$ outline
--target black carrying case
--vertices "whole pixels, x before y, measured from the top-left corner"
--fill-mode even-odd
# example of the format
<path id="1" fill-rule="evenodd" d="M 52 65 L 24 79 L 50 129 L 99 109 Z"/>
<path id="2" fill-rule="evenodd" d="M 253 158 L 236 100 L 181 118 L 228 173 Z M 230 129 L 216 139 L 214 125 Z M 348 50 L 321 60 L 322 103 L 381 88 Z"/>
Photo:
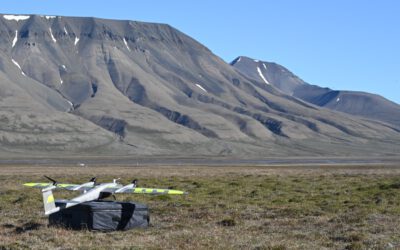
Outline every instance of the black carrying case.
<path id="1" fill-rule="evenodd" d="M 79 230 L 79 229 L 98 230 L 102 231 L 125 230 L 136 228 L 146 228 L 149 224 L 149 218 L 148 207 L 143 204 L 132 202 L 99 201 L 91 201 L 89 202 L 85 202 L 75 206 L 61 210 L 49 216 L 49 225 L 53 226 L 54 225 Z"/>

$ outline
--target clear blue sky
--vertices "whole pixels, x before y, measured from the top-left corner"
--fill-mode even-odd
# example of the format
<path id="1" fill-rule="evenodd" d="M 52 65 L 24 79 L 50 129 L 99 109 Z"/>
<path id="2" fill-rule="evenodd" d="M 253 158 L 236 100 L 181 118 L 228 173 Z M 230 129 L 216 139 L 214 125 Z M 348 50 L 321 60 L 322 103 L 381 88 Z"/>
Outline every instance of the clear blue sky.
<path id="1" fill-rule="evenodd" d="M 367 0 L 333 0 L 329 1 L 305 0 L 248 0 L 244 1 L 224 0 L 203 0 L 199 1 L 171 0 L 154 0 L 150 1 L 120 0 L 2 0 L 0 8 L 1 13 L 25 13 L 99 17 L 117 19 L 125 19 L 152 22 L 168 23 L 201 42 L 226 61 L 229 62 L 239 55 L 243 55 L 267 61 L 273 61 L 283 65 L 307 82 L 336 89 L 365 91 L 379 94 L 400 104 L 400 1 L 396 0 L 371 1 Z"/>

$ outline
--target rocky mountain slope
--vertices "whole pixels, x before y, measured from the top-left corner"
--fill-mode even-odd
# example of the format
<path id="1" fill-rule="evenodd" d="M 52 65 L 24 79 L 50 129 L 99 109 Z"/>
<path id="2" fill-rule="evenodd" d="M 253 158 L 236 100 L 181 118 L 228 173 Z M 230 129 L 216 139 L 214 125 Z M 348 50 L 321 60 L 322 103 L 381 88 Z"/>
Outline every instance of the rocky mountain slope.
<path id="1" fill-rule="evenodd" d="M 241 74 L 198 42 L 168 25 L 92 18 L 62 17 L 31 15 L 0 15 L 0 155 L 53 155 L 57 156 L 82 155 L 99 155 L 198 156 L 258 157 L 308 155 L 384 155 L 397 154 L 400 142 L 400 130 L 390 125 L 320 108 L 286 94 L 263 80 Z"/>
<path id="2" fill-rule="evenodd" d="M 258 81 L 266 81 L 283 92 L 313 104 L 333 110 L 339 111 L 391 124 L 400 128 L 400 105 L 390 101 L 378 95 L 364 92 L 334 90 L 327 88 L 323 88 L 316 85 L 308 84 L 281 65 L 274 63 L 256 60 L 246 57 L 240 56 L 230 63 L 240 72 Z"/>

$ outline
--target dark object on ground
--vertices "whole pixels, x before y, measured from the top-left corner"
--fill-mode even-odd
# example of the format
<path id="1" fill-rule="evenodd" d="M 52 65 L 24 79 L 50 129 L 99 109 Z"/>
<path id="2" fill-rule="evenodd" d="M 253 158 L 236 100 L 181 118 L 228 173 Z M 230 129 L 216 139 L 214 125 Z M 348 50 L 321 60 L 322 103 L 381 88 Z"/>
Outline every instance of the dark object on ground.
<path id="1" fill-rule="evenodd" d="M 87 202 L 62 210 L 49 216 L 49 225 L 51 226 L 55 225 L 77 230 L 83 229 L 104 231 L 125 230 L 136 228 L 146 228 L 149 224 L 149 219 L 150 221 L 147 205 L 131 202 L 98 201 L 90 201 L 92 202 Z"/>

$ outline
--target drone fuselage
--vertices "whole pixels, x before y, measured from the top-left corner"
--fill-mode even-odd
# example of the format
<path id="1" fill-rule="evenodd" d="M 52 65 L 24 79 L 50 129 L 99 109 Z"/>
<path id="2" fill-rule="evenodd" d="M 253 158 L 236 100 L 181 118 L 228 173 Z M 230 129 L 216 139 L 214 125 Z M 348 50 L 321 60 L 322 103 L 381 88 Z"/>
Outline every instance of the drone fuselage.
<path id="1" fill-rule="evenodd" d="M 79 204 L 84 202 L 96 200 L 105 198 L 110 196 L 114 193 L 108 192 L 105 191 L 109 188 L 116 188 L 121 187 L 121 185 L 117 183 L 104 183 L 94 187 L 88 191 L 83 193 L 80 195 L 70 200 L 66 200 L 62 202 L 65 203 L 60 206 L 63 208 L 68 208 Z"/>

